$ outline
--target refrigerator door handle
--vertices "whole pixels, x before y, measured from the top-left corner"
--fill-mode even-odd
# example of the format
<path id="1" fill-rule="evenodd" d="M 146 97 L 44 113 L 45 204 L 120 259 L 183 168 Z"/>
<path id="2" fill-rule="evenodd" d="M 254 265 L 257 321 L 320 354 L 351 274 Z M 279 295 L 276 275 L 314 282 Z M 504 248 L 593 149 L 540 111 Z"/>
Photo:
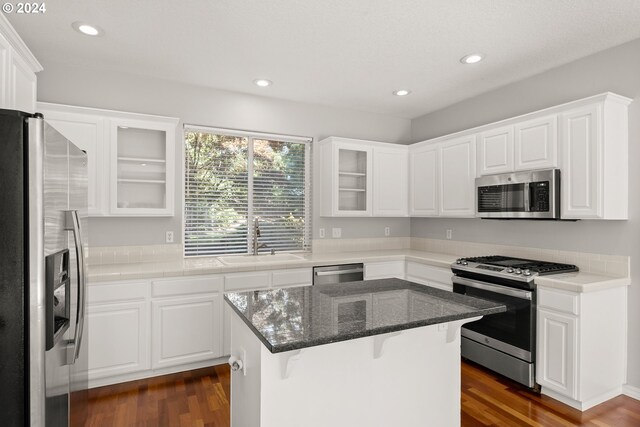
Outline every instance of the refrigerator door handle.
<path id="1" fill-rule="evenodd" d="M 77 360 L 82 342 L 85 312 L 86 274 L 84 254 L 84 250 L 81 236 L 80 223 L 77 210 L 65 211 L 65 230 L 69 231 L 73 231 L 77 263 L 78 281 L 77 308 L 75 335 L 75 347 L 73 361 Z"/>

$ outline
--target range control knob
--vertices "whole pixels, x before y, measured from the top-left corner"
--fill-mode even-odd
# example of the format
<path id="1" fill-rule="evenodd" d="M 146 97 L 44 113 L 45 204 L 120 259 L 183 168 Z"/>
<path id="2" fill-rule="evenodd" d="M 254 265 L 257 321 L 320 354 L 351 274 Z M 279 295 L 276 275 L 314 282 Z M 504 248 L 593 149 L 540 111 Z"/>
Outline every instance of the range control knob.
<path id="1" fill-rule="evenodd" d="M 461 264 L 462 263 L 462 259 L 457 259 L 456 262 L 456 264 Z"/>
<path id="2" fill-rule="evenodd" d="M 513 273 L 514 271 L 514 269 L 512 268 L 507 268 L 506 272 L 509 273 Z"/>
<path id="3" fill-rule="evenodd" d="M 466 266 L 467 264 L 468 266 L 468 262 L 464 260 L 463 261 L 462 259 L 461 264 Z"/>
<path id="4" fill-rule="evenodd" d="M 515 271 L 515 275 L 516 274 L 518 275 L 522 273 L 522 270 L 520 269 L 516 269 Z"/>
<path id="5" fill-rule="evenodd" d="M 531 274 L 530 270 L 526 269 L 523 271 L 523 275 L 526 276 L 531 276 Z"/>

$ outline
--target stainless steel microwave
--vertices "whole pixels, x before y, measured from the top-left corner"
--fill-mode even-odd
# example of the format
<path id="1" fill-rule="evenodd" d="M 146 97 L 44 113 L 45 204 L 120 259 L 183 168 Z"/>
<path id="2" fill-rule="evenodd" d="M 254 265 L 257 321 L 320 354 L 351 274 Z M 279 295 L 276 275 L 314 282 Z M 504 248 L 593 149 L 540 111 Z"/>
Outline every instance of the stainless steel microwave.
<path id="1" fill-rule="evenodd" d="M 560 169 L 548 169 L 484 176 L 476 179 L 476 216 L 483 218 L 522 219 L 560 219 Z"/>

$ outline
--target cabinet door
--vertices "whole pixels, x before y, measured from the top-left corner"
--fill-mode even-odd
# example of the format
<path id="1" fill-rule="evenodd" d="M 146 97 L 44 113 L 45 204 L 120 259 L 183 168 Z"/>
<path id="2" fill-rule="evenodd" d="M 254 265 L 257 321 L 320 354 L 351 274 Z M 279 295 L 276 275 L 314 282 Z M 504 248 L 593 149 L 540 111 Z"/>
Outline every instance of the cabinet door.
<path id="1" fill-rule="evenodd" d="M 113 118 L 109 120 L 110 148 L 110 214 L 116 216 L 173 216 L 174 210 L 175 130 L 177 123 L 177 119 L 166 118 L 155 120 L 143 120 Z"/>
<path id="2" fill-rule="evenodd" d="M 333 203 L 333 216 L 372 216 L 372 175 L 373 171 L 372 148 L 363 145 L 337 142 L 333 146 L 333 172 L 335 176 L 334 182 L 335 186 L 332 193 Z"/>
<path id="3" fill-rule="evenodd" d="M 87 153 L 88 165 L 88 212 L 90 216 L 100 216 L 106 213 L 106 202 L 108 194 L 108 181 L 105 177 L 107 166 L 104 161 L 104 119 L 100 116 L 68 112 L 56 111 L 56 107 L 52 105 L 39 103 L 38 108 L 50 125 L 81 149 Z"/>
<path id="4" fill-rule="evenodd" d="M 560 393 L 565 396 L 576 399 L 577 389 L 576 384 L 577 362 L 576 352 L 577 346 L 577 317 L 566 315 L 538 308 L 537 335 L 537 356 L 536 379 L 540 385 Z"/>
<path id="5" fill-rule="evenodd" d="M 180 365 L 217 358 L 222 355 L 222 335 L 223 331 L 222 302 L 222 292 L 203 296 L 153 301 L 152 369 Z"/>
<path id="6" fill-rule="evenodd" d="M 36 102 L 36 94 L 37 82 L 35 73 L 30 68 L 24 60 L 18 55 L 14 53 L 11 56 L 11 70 L 10 74 L 11 78 L 12 97 L 12 108 L 31 113 L 35 112 Z"/>
<path id="7" fill-rule="evenodd" d="M 149 369 L 149 329 L 148 304 L 144 301 L 99 305 L 89 305 L 87 312 L 87 338 L 89 367 L 88 374 L 90 379 L 94 379 L 141 371 Z"/>
<path id="8" fill-rule="evenodd" d="M 557 166 L 557 115 L 552 115 L 516 124 L 515 127 L 514 146 L 515 150 L 515 163 L 514 167 L 516 171 L 546 168 L 552 168 Z"/>
<path id="9" fill-rule="evenodd" d="M 434 144 L 415 148 L 410 148 L 409 183 L 409 196 L 410 216 L 439 216 L 439 163 L 440 149 L 438 145 Z"/>
<path id="10" fill-rule="evenodd" d="M 500 173 L 510 172 L 514 170 L 513 139 L 513 126 L 506 126 L 487 131 L 480 134 L 478 144 L 478 169 L 480 175 L 486 175 Z"/>
<path id="11" fill-rule="evenodd" d="M 442 143 L 440 158 L 440 216 L 458 216 L 475 217 L 475 187 L 476 167 L 475 134 Z"/>
<path id="12" fill-rule="evenodd" d="M 408 152 L 406 147 L 375 147 L 373 153 L 373 216 L 381 216 L 402 217 L 408 215 Z"/>
<path id="13" fill-rule="evenodd" d="M 562 174 L 561 178 L 562 186 L 561 202 L 562 206 L 561 216 L 566 219 L 575 218 L 597 218 L 602 217 L 602 198 L 603 172 L 600 164 L 602 149 L 602 141 L 600 133 L 601 125 L 601 105 L 591 105 L 564 113 L 561 118 Z"/>

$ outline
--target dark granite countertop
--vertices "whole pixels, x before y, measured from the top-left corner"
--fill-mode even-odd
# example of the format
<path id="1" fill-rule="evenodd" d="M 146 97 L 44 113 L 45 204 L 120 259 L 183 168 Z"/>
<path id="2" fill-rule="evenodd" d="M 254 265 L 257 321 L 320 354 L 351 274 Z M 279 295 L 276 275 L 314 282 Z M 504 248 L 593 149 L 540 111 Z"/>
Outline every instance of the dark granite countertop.
<path id="1" fill-rule="evenodd" d="M 277 353 L 386 333 L 502 312 L 506 311 L 506 306 L 497 303 L 454 293 L 398 279 L 382 279 L 335 284 L 298 287 L 245 292 L 234 292 L 225 294 L 225 300 L 272 353 Z"/>

